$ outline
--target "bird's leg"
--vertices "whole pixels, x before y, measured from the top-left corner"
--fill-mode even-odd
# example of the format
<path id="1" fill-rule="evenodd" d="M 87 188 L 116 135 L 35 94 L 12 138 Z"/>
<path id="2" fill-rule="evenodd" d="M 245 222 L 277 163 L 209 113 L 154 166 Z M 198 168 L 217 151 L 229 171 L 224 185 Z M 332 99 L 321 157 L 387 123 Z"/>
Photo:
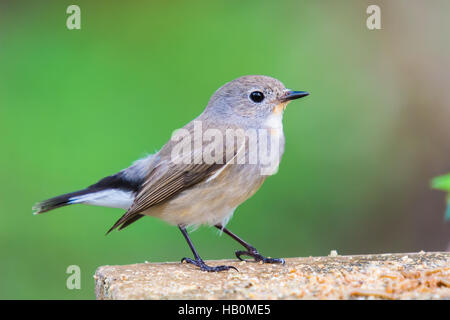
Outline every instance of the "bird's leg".
<path id="1" fill-rule="evenodd" d="M 188 258 L 184 257 L 181 261 L 182 263 L 184 262 L 193 264 L 200 268 L 201 270 L 211 272 L 215 272 L 227 270 L 231 269 L 235 269 L 237 271 L 239 270 L 233 266 L 228 266 L 224 265 L 212 267 L 207 265 L 206 264 L 201 258 L 197 252 L 184 226 L 179 225 L 179 228 L 188 243 L 189 246 L 193 253 L 195 260 Z"/>
<path id="2" fill-rule="evenodd" d="M 256 248 L 251 245 L 243 240 L 239 237 L 218 223 L 215 227 L 224 232 L 242 245 L 248 250 L 246 251 L 239 251 L 239 250 L 235 252 L 237 258 L 242 261 L 246 260 L 241 258 L 242 255 L 247 256 L 253 257 L 257 263 L 260 261 L 264 263 L 278 263 L 285 264 L 285 260 L 281 258 L 282 259 L 274 258 L 267 258 L 263 256 L 258 252 Z"/>

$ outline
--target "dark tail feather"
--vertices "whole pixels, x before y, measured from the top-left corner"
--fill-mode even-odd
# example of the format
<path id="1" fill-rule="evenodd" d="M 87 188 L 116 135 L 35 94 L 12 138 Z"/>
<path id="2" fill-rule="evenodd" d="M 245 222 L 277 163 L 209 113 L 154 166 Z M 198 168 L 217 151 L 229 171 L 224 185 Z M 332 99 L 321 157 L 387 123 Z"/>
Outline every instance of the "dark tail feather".
<path id="1" fill-rule="evenodd" d="M 135 216 L 134 216 L 125 222 L 120 226 L 118 230 L 120 231 L 121 230 L 125 228 L 131 224 L 135 222 L 141 218 L 145 216 L 144 215 L 138 214 Z"/>
<path id="2" fill-rule="evenodd" d="M 135 222 L 141 218 L 145 216 L 144 215 L 138 214 L 133 215 L 128 217 L 126 212 L 119 220 L 117 220 L 115 224 L 107 231 L 106 235 L 107 235 L 112 231 L 117 228 L 118 228 L 119 231 L 123 229 L 131 224 Z"/>
<path id="3" fill-rule="evenodd" d="M 65 194 L 45 200 L 36 204 L 32 209 L 34 215 L 42 213 L 58 208 L 72 204 L 72 203 L 69 202 L 70 198 L 90 193 L 92 192 L 92 190 L 88 190 L 88 188 L 85 189 Z"/>
<path id="4" fill-rule="evenodd" d="M 84 189 L 77 191 L 61 195 L 41 202 L 36 204 L 33 208 L 33 213 L 38 214 L 42 213 L 61 207 L 76 203 L 76 202 L 71 203 L 70 198 L 88 194 L 97 192 L 109 189 L 116 189 L 126 191 L 136 191 L 140 184 L 140 181 L 131 179 L 131 181 L 122 171 L 118 173 L 107 177 L 102 179 L 96 183 Z"/>
<path id="5" fill-rule="evenodd" d="M 142 182 L 142 178 L 139 174 L 140 167 L 139 163 L 137 163 L 125 170 L 123 170 L 114 175 L 106 177 L 85 189 L 65 194 L 37 203 L 33 208 L 33 213 L 38 214 L 42 213 L 65 206 L 77 203 L 89 203 L 86 199 L 80 201 L 77 197 L 89 194 L 94 194 L 105 190 L 130 192 L 129 193 L 137 192 Z M 119 231 L 132 223 L 140 219 L 144 215 L 136 214 L 130 216 L 126 214 L 121 217 L 107 233 L 108 233 L 120 226 Z M 97 204 L 99 205 L 108 206 L 104 204 Z"/>

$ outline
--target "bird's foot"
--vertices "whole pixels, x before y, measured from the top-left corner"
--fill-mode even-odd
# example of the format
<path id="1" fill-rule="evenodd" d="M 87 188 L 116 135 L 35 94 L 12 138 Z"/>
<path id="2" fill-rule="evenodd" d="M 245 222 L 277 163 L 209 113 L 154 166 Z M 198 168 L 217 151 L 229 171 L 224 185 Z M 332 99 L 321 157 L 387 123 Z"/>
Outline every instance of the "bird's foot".
<path id="1" fill-rule="evenodd" d="M 233 266 L 229 266 L 223 265 L 213 267 L 211 266 L 206 265 L 206 264 L 203 260 L 199 259 L 200 260 L 194 260 L 186 257 L 181 260 L 181 263 L 185 263 L 184 262 L 192 264 L 198 267 L 203 271 L 214 272 L 218 272 L 233 269 L 239 272 L 239 270 Z"/>
<path id="2" fill-rule="evenodd" d="M 240 257 L 243 256 L 241 255 L 253 257 L 255 260 L 255 262 L 270 263 L 274 263 L 285 264 L 285 260 L 282 258 L 273 258 L 267 257 L 267 258 L 263 256 L 255 249 L 251 249 L 247 251 L 236 251 L 235 253 L 237 258 L 242 261 L 248 261 Z"/>

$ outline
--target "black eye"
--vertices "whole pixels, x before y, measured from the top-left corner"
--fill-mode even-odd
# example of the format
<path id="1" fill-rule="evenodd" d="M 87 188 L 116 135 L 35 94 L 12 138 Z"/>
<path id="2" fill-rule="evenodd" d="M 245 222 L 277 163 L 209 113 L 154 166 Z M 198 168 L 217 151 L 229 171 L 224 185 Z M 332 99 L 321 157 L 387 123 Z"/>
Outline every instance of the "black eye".
<path id="1" fill-rule="evenodd" d="M 250 98 L 253 102 L 258 103 L 262 102 L 264 99 L 264 94 L 262 92 L 258 91 L 254 91 L 250 93 Z"/>

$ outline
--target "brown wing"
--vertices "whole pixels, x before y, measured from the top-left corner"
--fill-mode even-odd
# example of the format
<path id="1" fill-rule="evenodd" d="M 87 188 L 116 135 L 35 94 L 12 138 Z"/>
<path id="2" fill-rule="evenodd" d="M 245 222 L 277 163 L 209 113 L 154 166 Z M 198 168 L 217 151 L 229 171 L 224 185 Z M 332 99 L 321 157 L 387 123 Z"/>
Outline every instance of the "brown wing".
<path id="1" fill-rule="evenodd" d="M 142 188 L 138 193 L 132 206 L 113 226 L 107 233 L 122 225 L 121 229 L 126 226 L 139 219 L 141 215 L 139 213 L 153 206 L 161 203 L 169 199 L 176 194 L 192 186 L 208 177 L 222 167 L 225 164 L 214 164 L 210 165 L 204 164 L 193 164 L 189 165 L 185 165 L 175 168 L 169 168 L 166 173 L 155 181 L 152 179 L 152 175 L 157 175 L 158 167 L 153 174 L 148 177 Z"/>
<path id="2" fill-rule="evenodd" d="M 153 168 L 140 189 L 137 194 L 133 204 L 127 212 L 109 229 L 108 233 L 120 226 L 119 231 L 144 216 L 140 213 L 153 206 L 168 200 L 178 193 L 210 177 L 223 167 L 227 165 L 225 152 L 223 155 L 223 161 L 219 163 L 205 164 L 207 163 L 195 164 L 196 163 L 188 164 L 174 164 L 169 160 L 168 151 L 163 149 L 160 153 L 167 160 L 160 160 L 159 164 Z M 232 160 L 238 152 L 243 149 L 241 144 L 240 148 L 235 147 Z M 193 154 L 201 155 L 196 150 L 193 150 Z M 166 149 L 171 149 L 169 144 Z"/>

